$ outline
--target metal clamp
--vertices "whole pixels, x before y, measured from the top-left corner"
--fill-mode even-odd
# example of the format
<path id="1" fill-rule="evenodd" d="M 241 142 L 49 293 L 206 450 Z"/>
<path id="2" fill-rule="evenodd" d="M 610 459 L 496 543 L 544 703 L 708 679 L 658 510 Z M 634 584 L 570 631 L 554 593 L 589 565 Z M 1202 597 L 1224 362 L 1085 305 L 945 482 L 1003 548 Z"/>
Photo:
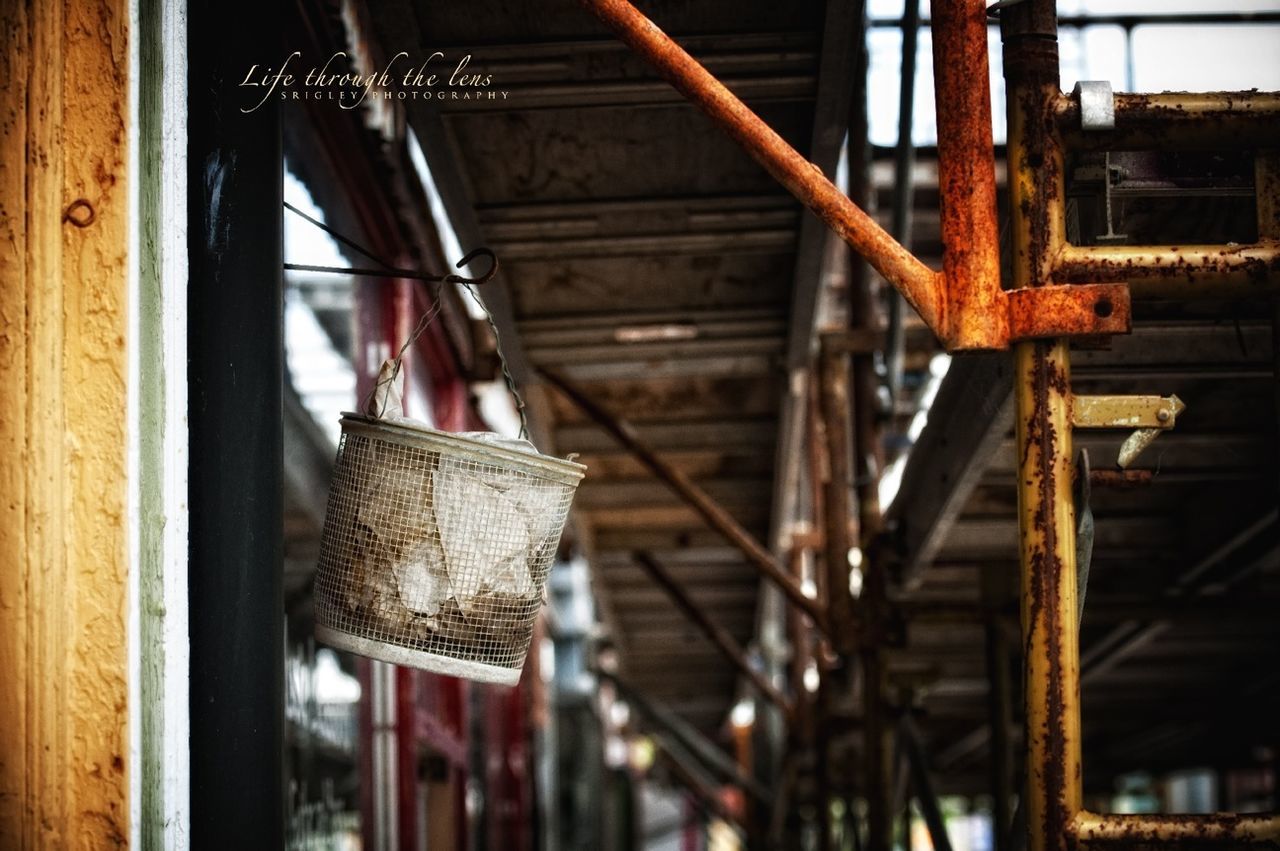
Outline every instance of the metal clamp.
<path id="1" fill-rule="evenodd" d="M 1187 407 L 1175 394 L 1168 397 L 1152 396 L 1080 396 L 1072 399 L 1072 427 L 1077 428 L 1108 429 L 1136 429 L 1120 446 L 1116 465 L 1122 470 L 1128 468 L 1141 452 L 1153 442 L 1161 432 L 1175 427 L 1177 416 Z"/>
<path id="2" fill-rule="evenodd" d="M 1079 81 L 1073 92 L 1080 105 L 1081 127 L 1083 131 L 1094 131 L 1115 129 L 1115 106 L 1113 90 L 1109 81 Z"/>

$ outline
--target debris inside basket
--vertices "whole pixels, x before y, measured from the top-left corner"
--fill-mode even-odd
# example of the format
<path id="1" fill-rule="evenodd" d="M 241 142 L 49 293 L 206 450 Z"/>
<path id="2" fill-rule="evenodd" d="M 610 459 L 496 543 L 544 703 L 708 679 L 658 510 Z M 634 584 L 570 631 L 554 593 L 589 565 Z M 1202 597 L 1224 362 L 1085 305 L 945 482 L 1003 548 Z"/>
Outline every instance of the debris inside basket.
<path id="1" fill-rule="evenodd" d="M 398 373 L 390 361 L 385 363 L 365 412 L 374 419 L 407 433 L 345 431 L 325 533 L 335 580 L 316 583 L 325 590 L 325 604 L 341 612 L 333 625 L 358 636 L 443 656 L 519 668 L 529 646 L 533 623 L 563 526 L 573 484 L 540 473 L 537 464 L 545 462 L 531 443 L 490 433 L 453 434 L 447 443 L 415 434 L 439 435 L 424 424 L 403 416 Z M 511 456 L 514 451 L 542 459 L 525 463 Z"/>
<path id="2" fill-rule="evenodd" d="M 523 474 L 391 444 L 369 443 L 362 447 L 349 444 L 347 451 L 367 451 L 369 472 L 353 519 L 351 577 L 345 592 L 347 608 L 376 631 L 420 649 L 490 661 L 522 657 L 528 644 L 528 621 L 541 603 L 541 589 L 558 535 L 557 490 Z M 476 648 L 471 654 L 460 652 L 466 647 Z"/>

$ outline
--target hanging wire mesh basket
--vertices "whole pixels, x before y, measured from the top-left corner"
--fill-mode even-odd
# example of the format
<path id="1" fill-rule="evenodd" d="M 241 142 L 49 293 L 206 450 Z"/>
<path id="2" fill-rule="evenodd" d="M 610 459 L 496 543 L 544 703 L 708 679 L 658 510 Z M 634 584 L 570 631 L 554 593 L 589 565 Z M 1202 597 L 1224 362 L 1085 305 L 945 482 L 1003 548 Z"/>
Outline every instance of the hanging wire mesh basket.
<path id="1" fill-rule="evenodd" d="M 376 659 L 487 682 L 515 684 L 520 676 L 547 580 L 575 490 L 586 469 L 581 464 L 514 448 L 509 444 L 354 414 L 346 414 L 330 493 L 315 584 L 316 637 L 327 644 Z"/>

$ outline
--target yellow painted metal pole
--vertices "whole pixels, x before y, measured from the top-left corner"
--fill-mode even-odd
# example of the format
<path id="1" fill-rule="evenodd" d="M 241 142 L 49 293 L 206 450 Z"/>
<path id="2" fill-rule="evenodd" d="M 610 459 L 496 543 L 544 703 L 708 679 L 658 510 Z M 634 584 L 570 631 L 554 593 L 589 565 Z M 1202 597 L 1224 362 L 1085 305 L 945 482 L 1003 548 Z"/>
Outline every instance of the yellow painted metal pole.
<path id="1" fill-rule="evenodd" d="M 1018 504 L 1020 531 L 1025 700 L 1028 821 L 1031 851 L 1066 851 L 1068 827 L 1081 805 L 1081 775 L 1076 567 L 1072 483 L 1068 346 L 1060 342 L 1019 344 L 1015 350 L 1016 442 L 1019 461 Z"/>
<path id="2" fill-rule="evenodd" d="M 1019 343 L 1014 350 L 1021 582 L 1021 614 L 1024 650 L 1028 848 L 1032 851 L 1068 851 L 1072 821 L 1081 808 L 1081 776 L 1076 568 L 1072 487 L 1070 369 L 1066 340 Z M 1011 223 L 1014 252 L 1014 287 L 1043 286 L 1049 282 L 1053 258 L 1065 243 L 1063 157 L 1050 114 L 1060 95 L 1055 5 L 1051 0 L 1032 0 L 1004 8 L 1001 16 L 1008 103 L 1008 145 Z"/>
<path id="3" fill-rule="evenodd" d="M 1245 814 L 1223 813 L 1195 815 L 1169 814 L 1143 814 L 1139 815 L 1099 814 L 1081 811 L 1072 825 L 1081 848 L 1123 848 L 1138 843 L 1144 846 L 1151 843 L 1197 847 L 1234 848 L 1248 846 L 1274 847 L 1280 843 L 1280 816 L 1273 814 Z"/>

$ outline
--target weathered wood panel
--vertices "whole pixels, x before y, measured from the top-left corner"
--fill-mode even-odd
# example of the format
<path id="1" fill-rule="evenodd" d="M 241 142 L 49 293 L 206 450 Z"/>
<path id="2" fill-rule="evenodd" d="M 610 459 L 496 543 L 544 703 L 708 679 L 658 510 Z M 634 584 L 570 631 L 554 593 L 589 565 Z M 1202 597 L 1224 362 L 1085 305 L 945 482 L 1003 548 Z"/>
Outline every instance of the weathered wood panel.
<path id="1" fill-rule="evenodd" d="M 5 490 L 0 527 L 0 671 L 0 726 L 7 732 L 0 742 L 0 844 L 7 848 L 117 847 L 128 842 L 127 624 L 126 433 L 127 224 L 126 141 L 129 6 L 121 0 L 51 3 L 4 0 L 0 7 L 4 45 L 0 114 L 0 482 Z"/>

